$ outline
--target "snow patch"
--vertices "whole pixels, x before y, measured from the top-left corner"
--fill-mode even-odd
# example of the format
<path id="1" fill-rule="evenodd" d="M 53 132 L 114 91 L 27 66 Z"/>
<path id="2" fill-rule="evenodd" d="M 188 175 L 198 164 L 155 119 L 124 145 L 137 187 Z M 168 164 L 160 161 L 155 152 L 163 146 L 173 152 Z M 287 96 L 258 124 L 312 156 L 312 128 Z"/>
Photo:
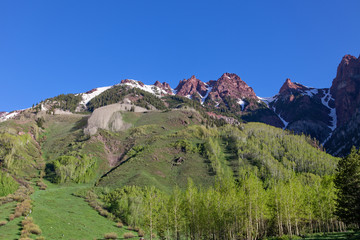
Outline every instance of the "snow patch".
<path id="1" fill-rule="evenodd" d="M 17 116 L 22 110 L 18 110 L 14 111 L 9 113 L 9 112 L 2 113 L 2 116 L 0 118 L 0 122 L 3 122 L 13 118 Z"/>
<path id="2" fill-rule="evenodd" d="M 142 90 L 153 94 L 158 97 L 161 97 L 163 93 L 164 94 L 166 94 L 168 93 L 164 90 L 156 86 L 152 85 L 141 85 L 138 81 L 130 79 L 127 79 L 131 81 L 129 82 L 128 82 L 117 84 L 120 85 L 125 85 L 129 86 L 133 88 L 138 88 Z"/>
<path id="3" fill-rule="evenodd" d="M 275 102 L 276 102 L 277 98 L 278 95 L 276 95 L 272 97 L 258 97 L 259 100 L 263 102 L 270 108 L 269 105 L 270 103 Z"/>
<path id="4" fill-rule="evenodd" d="M 334 100 L 330 92 L 330 89 L 325 89 L 327 90 L 323 90 L 324 95 L 321 99 L 322 104 L 327 107 L 330 111 L 329 115 L 332 120 L 331 121 L 331 125 L 329 126 L 332 131 L 329 135 L 324 141 L 322 144 L 324 144 L 329 140 L 337 126 L 337 118 L 336 109 L 329 106 L 329 102 L 330 100 Z"/>
<path id="5" fill-rule="evenodd" d="M 211 92 L 213 87 L 208 87 L 207 91 L 205 95 L 206 96 L 200 96 L 202 97 L 201 100 L 201 104 L 203 105 L 210 92 Z"/>
<path id="6" fill-rule="evenodd" d="M 287 125 L 288 127 L 289 122 L 286 121 L 280 116 L 281 115 L 276 113 L 276 108 L 274 107 L 272 107 L 272 109 L 274 112 L 279 118 L 283 123 L 284 124 L 284 128 L 282 129 L 286 129 Z"/>
<path id="7" fill-rule="evenodd" d="M 241 99 L 239 99 L 237 103 L 240 105 L 241 105 L 242 112 L 244 110 L 246 102 Z"/>
<path id="8" fill-rule="evenodd" d="M 312 97 L 317 94 L 318 94 L 318 89 L 312 88 L 313 89 L 306 90 L 304 91 L 304 95 L 308 95 L 308 96 Z"/>
<path id="9" fill-rule="evenodd" d="M 337 126 L 337 120 L 336 109 L 329 106 L 329 101 L 331 100 L 335 100 L 332 97 L 329 89 L 326 90 L 324 90 L 324 94 L 326 94 L 321 99 L 322 104 L 327 107 L 330 111 L 329 115 L 331 118 L 332 119 L 330 127 L 333 132 Z"/>
<path id="10" fill-rule="evenodd" d="M 90 93 L 83 93 L 82 96 L 82 101 L 80 103 L 81 105 L 85 105 L 91 100 L 105 91 L 111 88 L 113 86 L 106 86 L 108 87 L 104 87 L 96 88 L 95 91 L 94 91 Z"/>

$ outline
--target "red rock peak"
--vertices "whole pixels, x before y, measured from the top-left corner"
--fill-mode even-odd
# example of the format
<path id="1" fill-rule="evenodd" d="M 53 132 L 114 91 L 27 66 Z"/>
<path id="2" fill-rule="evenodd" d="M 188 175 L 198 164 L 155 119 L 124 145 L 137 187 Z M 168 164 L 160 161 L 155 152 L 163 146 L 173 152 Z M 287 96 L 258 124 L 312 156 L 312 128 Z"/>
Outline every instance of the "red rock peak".
<path id="1" fill-rule="evenodd" d="M 304 90 L 308 89 L 304 86 L 300 84 L 291 82 L 291 81 L 288 77 L 285 82 L 281 88 L 280 89 L 279 93 L 282 94 L 289 92 L 291 92 L 295 90 L 295 91 L 298 90 Z"/>
<path id="2" fill-rule="evenodd" d="M 180 81 L 178 86 L 174 89 L 178 92 L 175 94 L 182 96 L 186 96 L 190 95 L 190 96 L 197 92 L 201 95 L 203 96 L 205 95 L 207 91 L 207 87 L 205 83 L 198 79 L 193 75 L 191 78 L 182 80 Z"/>
<path id="3" fill-rule="evenodd" d="M 168 94 L 172 94 L 172 90 L 169 84 L 165 82 L 161 83 L 158 81 L 157 80 L 154 84 L 154 86 L 158 87 L 162 89 L 168 93 Z"/>
<path id="4" fill-rule="evenodd" d="M 225 73 L 213 84 L 213 88 L 209 96 L 214 100 L 228 96 L 241 99 L 246 98 L 256 98 L 256 95 L 252 88 L 247 85 L 240 77 L 233 73 Z"/>
<path id="5" fill-rule="evenodd" d="M 330 89 L 332 96 L 335 100 L 335 105 L 337 116 L 337 121 L 338 127 L 348 122 L 351 118 L 360 104 L 360 59 L 350 55 L 345 55 L 339 65 L 337 69 L 337 73 L 336 77 L 333 81 Z"/>

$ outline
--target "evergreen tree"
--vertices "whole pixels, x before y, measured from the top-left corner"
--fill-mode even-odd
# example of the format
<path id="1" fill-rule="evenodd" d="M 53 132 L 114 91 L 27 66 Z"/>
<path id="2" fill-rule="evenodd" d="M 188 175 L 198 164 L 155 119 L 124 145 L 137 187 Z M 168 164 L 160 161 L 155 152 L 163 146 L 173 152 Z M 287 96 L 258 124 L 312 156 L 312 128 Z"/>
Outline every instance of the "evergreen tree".
<path id="1" fill-rule="evenodd" d="M 354 223 L 360 226 L 360 151 L 356 151 L 356 147 L 353 147 L 350 154 L 346 157 L 340 160 L 338 164 L 336 176 L 334 182 L 337 189 L 337 201 L 335 214 L 343 221 L 346 223 Z"/>

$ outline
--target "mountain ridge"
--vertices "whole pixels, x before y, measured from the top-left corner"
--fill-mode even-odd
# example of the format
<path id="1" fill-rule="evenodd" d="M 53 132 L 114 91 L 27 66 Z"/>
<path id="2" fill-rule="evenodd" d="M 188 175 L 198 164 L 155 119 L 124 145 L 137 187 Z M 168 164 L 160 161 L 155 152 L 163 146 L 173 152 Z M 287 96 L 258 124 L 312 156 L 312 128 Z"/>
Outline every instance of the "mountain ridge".
<path id="1" fill-rule="evenodd" d="M 204 82 L 194 76 L 180 81 L 177 87 L 173 88 L 166 82 L 161 83 L 157 81 L 152 85 L 147 85 L 140 81 L 129 79 L 124 79 L 119 83 L 112 86 L 94 88 L 84 93 L 73 94 L 71 101 L 80 101 L 76 107 L 74 112 L 82 112 L 87 110 L 87 106 L 92 100 L 115 86 L 121 86 L 131 89 L 136 88 L 156 96 L 160 99 L 167 96 L 177 96 L 184 97 L 199 103 L 211 117 L 218 116 L 223 117 L 229 112 L 239 120 L 261 122 L 299 133 L 304 133 L 318 139 L 320 143 L 325 144 L 330 140 L 335 129 L 348 123 L 355 114 L 360 105 L 360 59 L 350 55 L 345 55 L 339 64 L 336 76 L 329 88 L 316 88 L 308 87 L 287 78 L 276 95 L 269 98 L 264 98 L 257 96 L 254 90 L 235 73 L 224 73 L 219 79 Z M 62 105 L 62 101 L 69 101 L 68 98 L 56 98 L 40 102 L 40 111 L 46 111 L 53 110 Z M 22 110 L 8 113 L 0 112 L 0 122 L 17 116 Z M 141 97 L 132 97 L 129 101 L 140 101 Z M 67 102 L 62 108 L 65 111 L 69 111 Z"/>

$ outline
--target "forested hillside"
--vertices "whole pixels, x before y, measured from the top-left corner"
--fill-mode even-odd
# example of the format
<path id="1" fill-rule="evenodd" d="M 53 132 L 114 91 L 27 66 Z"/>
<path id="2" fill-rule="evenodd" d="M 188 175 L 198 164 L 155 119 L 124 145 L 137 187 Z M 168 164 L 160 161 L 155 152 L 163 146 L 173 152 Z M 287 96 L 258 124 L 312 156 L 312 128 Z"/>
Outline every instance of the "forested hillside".
<path id="1" fill-rule="evenodd" d="M 316 232 L 345 230 L 346 225 L 335 216 L 336 192 L 333 179 L 339 159 L 325 153 L 317 140 L 305 135 L 295 135 L 291 132 L 260 123 L 240 123 L 230 125 L 221 120 L 211 118 L 206 114 L 191 107 L 190 100 L 180 97 L 167 97 L 168 106 L 176 106 L 174 110 L 140 112 L 120 111 L 116 116 L 129 126 L 126 130 L 117 132 L 101 129 L 91 136 L 84 132 L 89 115 L 79 114 L 52 115 L 34 111 L 18 119 L 5 122 L 0 124 L 2 149 L 0 184 L 7 187 L 2 191 L 2 195 L 14 192 L 22 182 L 17 183 L 16 176 L 29 180 L 37 181 L 39 188 L 46 192 L 46 181 L 54 188 L 56 184 L 63 189 L 69 184 L 78 184 L 82 190 L 72 193 L 85 199 L 96 211 L 121 225 L 126 225 L 151 239 L 263 239 L 270 236 L 298 236 Z M 105 99 L 106 93 L 98 98 Z"/>

